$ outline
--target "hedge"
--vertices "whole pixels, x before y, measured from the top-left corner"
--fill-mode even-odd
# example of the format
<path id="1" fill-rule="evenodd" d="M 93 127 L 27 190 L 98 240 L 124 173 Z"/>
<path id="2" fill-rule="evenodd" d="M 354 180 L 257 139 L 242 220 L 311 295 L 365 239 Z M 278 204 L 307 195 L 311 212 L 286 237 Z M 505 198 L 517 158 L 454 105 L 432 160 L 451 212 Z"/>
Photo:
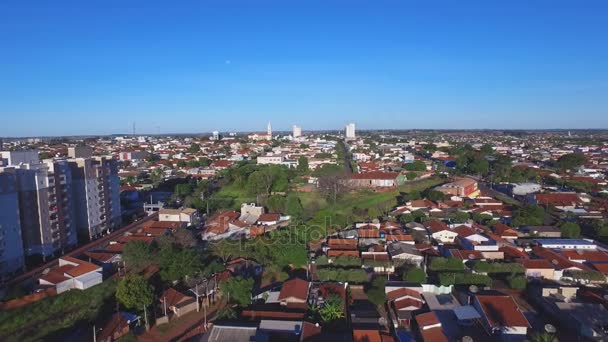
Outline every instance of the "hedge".
<path id="1" fill-rule="evenodd" d="M 437 257 L 432 259 L 429 268 L 433 271 L 464 271 L 464 266 L 462 260 L 454 258 L 449 258 Z"/>
<path id="2" fill-rule="evenodd" d="M 317 269 L 317 274 L 320 281 L 331 281 L 354 282 L 359 283 L 368 282 L 369 278 L 367 272 L 362 269 L 345 269 L 328 267 L 326 268 L 321 268 Z"/>
<path id="3" fill-rule="evenodd" d="M 483 261 L 479 261 L 473 265 L 473 269 L 475 272 L 486 273 L 524 273 L 525 271 L 522 265 L 518 263 L 492 263 Z"/>
<path id="4" fill-rule="evenodd" d="M 489 276 L 480 274 L 466 273 L 439 273 L 439 281 L 440 285 L 446 286 L 453 285 L 469 285 L 473 284 L 478 285 L 482 285 L 491 286 L 492 280 Z"/>

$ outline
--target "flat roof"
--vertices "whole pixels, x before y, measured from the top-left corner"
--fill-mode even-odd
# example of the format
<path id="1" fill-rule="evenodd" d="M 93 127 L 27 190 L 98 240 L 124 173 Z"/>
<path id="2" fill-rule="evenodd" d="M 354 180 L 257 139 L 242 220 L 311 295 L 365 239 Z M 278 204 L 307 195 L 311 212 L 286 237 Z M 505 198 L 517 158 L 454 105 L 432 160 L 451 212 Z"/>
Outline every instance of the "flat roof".
<path id="1" fill-rule="evenodd" d="M 580 245 L 595 245 L 595 242 L 590 241 L 583 239 L 535 239 L 535 241 L 541 244 L 552 244 L 571 245 L 575 244 Z"/>

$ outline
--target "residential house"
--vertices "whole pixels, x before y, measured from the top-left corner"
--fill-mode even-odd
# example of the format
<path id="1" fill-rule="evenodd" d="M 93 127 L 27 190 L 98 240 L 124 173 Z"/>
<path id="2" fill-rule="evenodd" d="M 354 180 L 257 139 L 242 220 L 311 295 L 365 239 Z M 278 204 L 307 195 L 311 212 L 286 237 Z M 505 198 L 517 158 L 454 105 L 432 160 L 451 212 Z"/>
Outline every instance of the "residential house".
<path id="1" fill-rule="evenodd" d="M 102 267 L 93 264 L 85 261 L 68 256 L 64 256 L 58 260 L 59 266 L 44 274 L 39 279 L 40 285 L 54 286 L 58 294 L 73 289 L 77 289 L 84 290 L 101 283 L 103 280 Z"/>
<path id="2" fill-rule="evenodd" d="M 184 294 L 172 288 L 168 288 L 160 297 L 160 301 L 164 308 L 170 310 L 178 317 L 193 311 L 197 310 L 198 303 L 194 297 Z"/>
<path id="3" fill-rule="evenodd" d="M 423 341 L 428 342 L 447 342 L 448 340 L 443 330 L 442 325 L 434 311 L 416 315 L 415 318 L 421 336 Z"/>
<path id="4" fill-rule="evenodd" d="M 473 305 L 482 316 L 481 321 L 483 326 L 490 335 L 526 335 L 530 324 L 511 296 L 505 295 L 475 295 Z"/>

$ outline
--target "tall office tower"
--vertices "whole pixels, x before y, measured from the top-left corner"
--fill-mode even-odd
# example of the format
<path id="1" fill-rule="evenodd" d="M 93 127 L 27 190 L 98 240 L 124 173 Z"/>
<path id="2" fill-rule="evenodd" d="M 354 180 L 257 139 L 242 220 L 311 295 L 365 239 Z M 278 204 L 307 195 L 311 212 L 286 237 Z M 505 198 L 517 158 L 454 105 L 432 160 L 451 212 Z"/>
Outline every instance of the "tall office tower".
<path id="1" fill-rule="evenodd" d="M 24 255 L 19 212 L 19 200 L 17 186 L 17 176 L 14 168 L 6 168 L 0 167 L 0 276 L 9 274 L 24 268 Z"/>
<path id="2" fill-rule="evenodd" d="M 346 139 L 355 139 L 355 125 L 354 123 L 350 123 L 346 125 L 345 130 L 345 135 Z"/>
<path id="3" fill-rule="evenodd" d="M 75 219 L 79 240 L 86 241 L 94 238 L 121 224 L 121 217 L 118 170 L 116 161 L 102 157 L 78 158 L 69 160 L 72 173 L 73 193 L 76 214 Z"/>
<path id="4" fill-rule="evenodd" d="M 297 126 L 298 125 L 293 125 L 293 131 L 292 135 L 294 139 L 295 138 L 301 137 L 302 134 L 301 127 Z"/>
<path id="5" fill-rule="evenodd" d="M 217 139 L 218 141 L 220 137 L 219 135 L 219 131 L 213 131 L 212 134 L 211 140 L 217 141 Z"/>
<path id="6" fill-rule="evenodd" d="M 272 127 L 270 122 L 268 122 L 267 129 L 267 135 L 270 137 L 272 137 Z"/>

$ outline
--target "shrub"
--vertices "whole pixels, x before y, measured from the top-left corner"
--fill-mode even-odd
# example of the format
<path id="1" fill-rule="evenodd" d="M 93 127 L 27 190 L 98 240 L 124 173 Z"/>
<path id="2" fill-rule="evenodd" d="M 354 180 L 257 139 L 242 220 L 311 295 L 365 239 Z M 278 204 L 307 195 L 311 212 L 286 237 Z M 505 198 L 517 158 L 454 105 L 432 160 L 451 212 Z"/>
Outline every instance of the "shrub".
<path id="1" fill-rule="evenodd" d="M 405 272 L 403 276 L 403 280 L 410 282 L 419 283 L 421 284 L 426 282 L 426 274 L 423 269 L 422 269 L 418 267 L 414 267 L 409 269 Z"/>
<path id="2" fill-rule="evenodd" d="M 440 285 L 446 286 L 453 285 L 469 285 L 473 284 L 478 285 L 483 285 L 488 286 L 492 284 L 492 280 L 489 276 L 485 275 L 469 273 L 439 273 L 439 281 Z"/>
<path id="3" fill-rule="evenodd" d="M 525 271 L 522 265 L 517 263 L 494 263 L 479 261 L 474 264 L 473 269 L 475 272 L 488 273 L 524 273 Z"/>
<path id="4" fill-rule="evenodd" d="M 464 271 L 464 266 L 462 260 L 454 258 L 450 258 L 436 257 L 431 260 L 430 267 L 431 271 Z"/>
<path id="5" fill-rule="evenodd" d="M 519 275 L 511 275 L 511 276 L 507 278 L 510 287 L 514 289 L 525 289 L 527 285 L 527 280 L 525 276 Z"/>

